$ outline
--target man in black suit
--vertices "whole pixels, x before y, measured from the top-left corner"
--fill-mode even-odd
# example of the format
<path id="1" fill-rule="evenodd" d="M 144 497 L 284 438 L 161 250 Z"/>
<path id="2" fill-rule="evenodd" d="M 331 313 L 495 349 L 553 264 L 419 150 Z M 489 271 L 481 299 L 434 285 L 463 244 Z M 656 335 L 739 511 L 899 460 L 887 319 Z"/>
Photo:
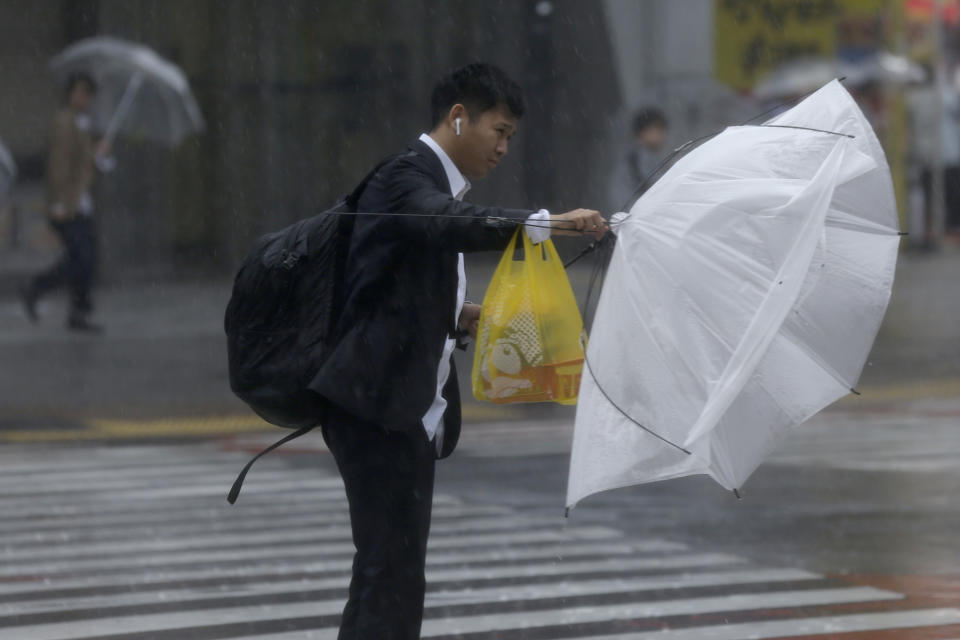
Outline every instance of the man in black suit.
<path id="1" fill-rule="evenodd" d="M 357 211 L 404 215 L 358 216 L 354 223 L 345 273 L 344 297 L 331 354 L 313 388 L 329 401 L 322 432 L 343 478 L 350 508 L 353 539 L 356 547 L 349 596 L 341 622 L 339 639 L 411 640 L 419 637 L 425 587 L 424 569 L 431 512 L 435 460 L 452 453 L 460 431 L 460 401 L 452 354 L 459 331 L 476 331 L 480 307 L 464 303 L 463 251 L 504 250 L 518 224 L 524 224 L 532 239 L 542 241 L 553 232 L 601 236 L 608 227 L 598 211 L 579 209 L 558 215 L 540 211 L 476 206 L 461 201 L 471 182 L 487 175 L 504 156 L 525 107 L 519 87 L 501 70 L 488 64 L 472 64 L 452 72 L 434 87 L 431 103 L 433 128 L 401 154 L 386 162 L 369 182 L 358 203 Z"/>

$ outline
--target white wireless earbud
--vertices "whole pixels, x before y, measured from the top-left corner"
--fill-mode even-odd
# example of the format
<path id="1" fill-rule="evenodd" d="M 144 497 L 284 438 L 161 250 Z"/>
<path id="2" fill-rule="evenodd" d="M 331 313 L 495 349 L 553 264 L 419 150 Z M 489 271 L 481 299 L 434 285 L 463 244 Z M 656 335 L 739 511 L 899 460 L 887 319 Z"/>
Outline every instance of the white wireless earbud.
<path id="1" fill-rule="evenodd" d="M 460 134 L 460 123 L 461 119 L 460 118 L 456 118 L 455 120 L 456 134 L 458 137 Z"/>

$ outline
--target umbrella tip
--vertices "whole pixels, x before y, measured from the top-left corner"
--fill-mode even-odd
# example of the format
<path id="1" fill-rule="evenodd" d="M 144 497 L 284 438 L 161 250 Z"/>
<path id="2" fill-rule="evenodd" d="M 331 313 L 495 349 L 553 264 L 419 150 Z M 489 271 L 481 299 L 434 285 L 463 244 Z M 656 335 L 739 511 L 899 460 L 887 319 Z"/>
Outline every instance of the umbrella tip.
<path id="1" fill-rule="evenodd" d="M 853 388 L 850 388 L 850 392 L 857 396 L 861 396 L 862 395 L 860 392 Z"/>
<path id="2" fill-rule="evenodd" d="M 733 492 L 737 500 L 742 500 L 742 497 L 738 489 L 734 488 L 736 489 L 733 489 Z"/>

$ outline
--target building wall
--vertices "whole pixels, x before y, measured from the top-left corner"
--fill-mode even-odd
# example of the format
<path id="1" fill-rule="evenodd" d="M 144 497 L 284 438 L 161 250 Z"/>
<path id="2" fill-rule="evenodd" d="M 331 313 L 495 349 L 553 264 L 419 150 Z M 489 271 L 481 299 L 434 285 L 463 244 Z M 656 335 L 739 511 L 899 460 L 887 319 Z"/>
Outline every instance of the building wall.
<path id="1" fill-rule="evenodd" d="M 45 151 L 45 126 L 56 104 L 52 80 L 44 69 L 49 58 L 74 39 L 90 33 L 107 34 L 144 43 L 184 68 L 208 124 L 207 131 L 172 151 L 128 139 L 116 142 L 117 170 L 101 179 L 98 188 L 107 276 L 131 273 L 193 273 L 197 268 L 231 269 L 256 236 L 322 209 L 351 188 L 380 157 L 400 149 L 428 127 L 429 91 L 438 75 L 457 65 L 482 58 L 499 64 L 524 85 L 529 109 L 505 163 L 470 194 L 475 201 L 555 209 L 597 205 L 605 192 L 611 116 L 620 104 L 602 6 L 573 0 L 537 1 L 326 0 L 99 0 L 34 3 L 11 0 L 0 5 L 0 24 L 15 37 L 0 40 L 0 73 L 13 75 L 24 90 L 0 106 L 0 133 L 20 157 L 41 157 Z"/>
<path id="2" fill-rule="evenodd" d="M 12 153 L 26 165 L 35 164 L 43 152 L 49 120 L 60 99 L 59 93 L 51 82 L 47 67 L 48 60 L 59 51 L 65 39 L 65 14 L 60 3 L 25 0 L 5 0 L 0 6 L 0 78 L 3 88 L 0 98 L 0 136 Z"/>

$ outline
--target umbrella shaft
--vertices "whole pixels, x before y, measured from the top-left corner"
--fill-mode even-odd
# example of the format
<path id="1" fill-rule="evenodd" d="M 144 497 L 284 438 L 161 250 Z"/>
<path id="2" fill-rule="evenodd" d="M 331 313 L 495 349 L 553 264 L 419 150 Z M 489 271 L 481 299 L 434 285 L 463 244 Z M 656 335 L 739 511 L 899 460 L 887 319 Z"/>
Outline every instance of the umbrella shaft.
<path id="1" fill-rule="evenodd" d="M 130 108 L 143 81 L 143 75 L 140 71 L 130 77 L 120 101 L 111 119 L 104 136 L 104 139 L 108 144 L 112 142 L 120 125 Z"/>

